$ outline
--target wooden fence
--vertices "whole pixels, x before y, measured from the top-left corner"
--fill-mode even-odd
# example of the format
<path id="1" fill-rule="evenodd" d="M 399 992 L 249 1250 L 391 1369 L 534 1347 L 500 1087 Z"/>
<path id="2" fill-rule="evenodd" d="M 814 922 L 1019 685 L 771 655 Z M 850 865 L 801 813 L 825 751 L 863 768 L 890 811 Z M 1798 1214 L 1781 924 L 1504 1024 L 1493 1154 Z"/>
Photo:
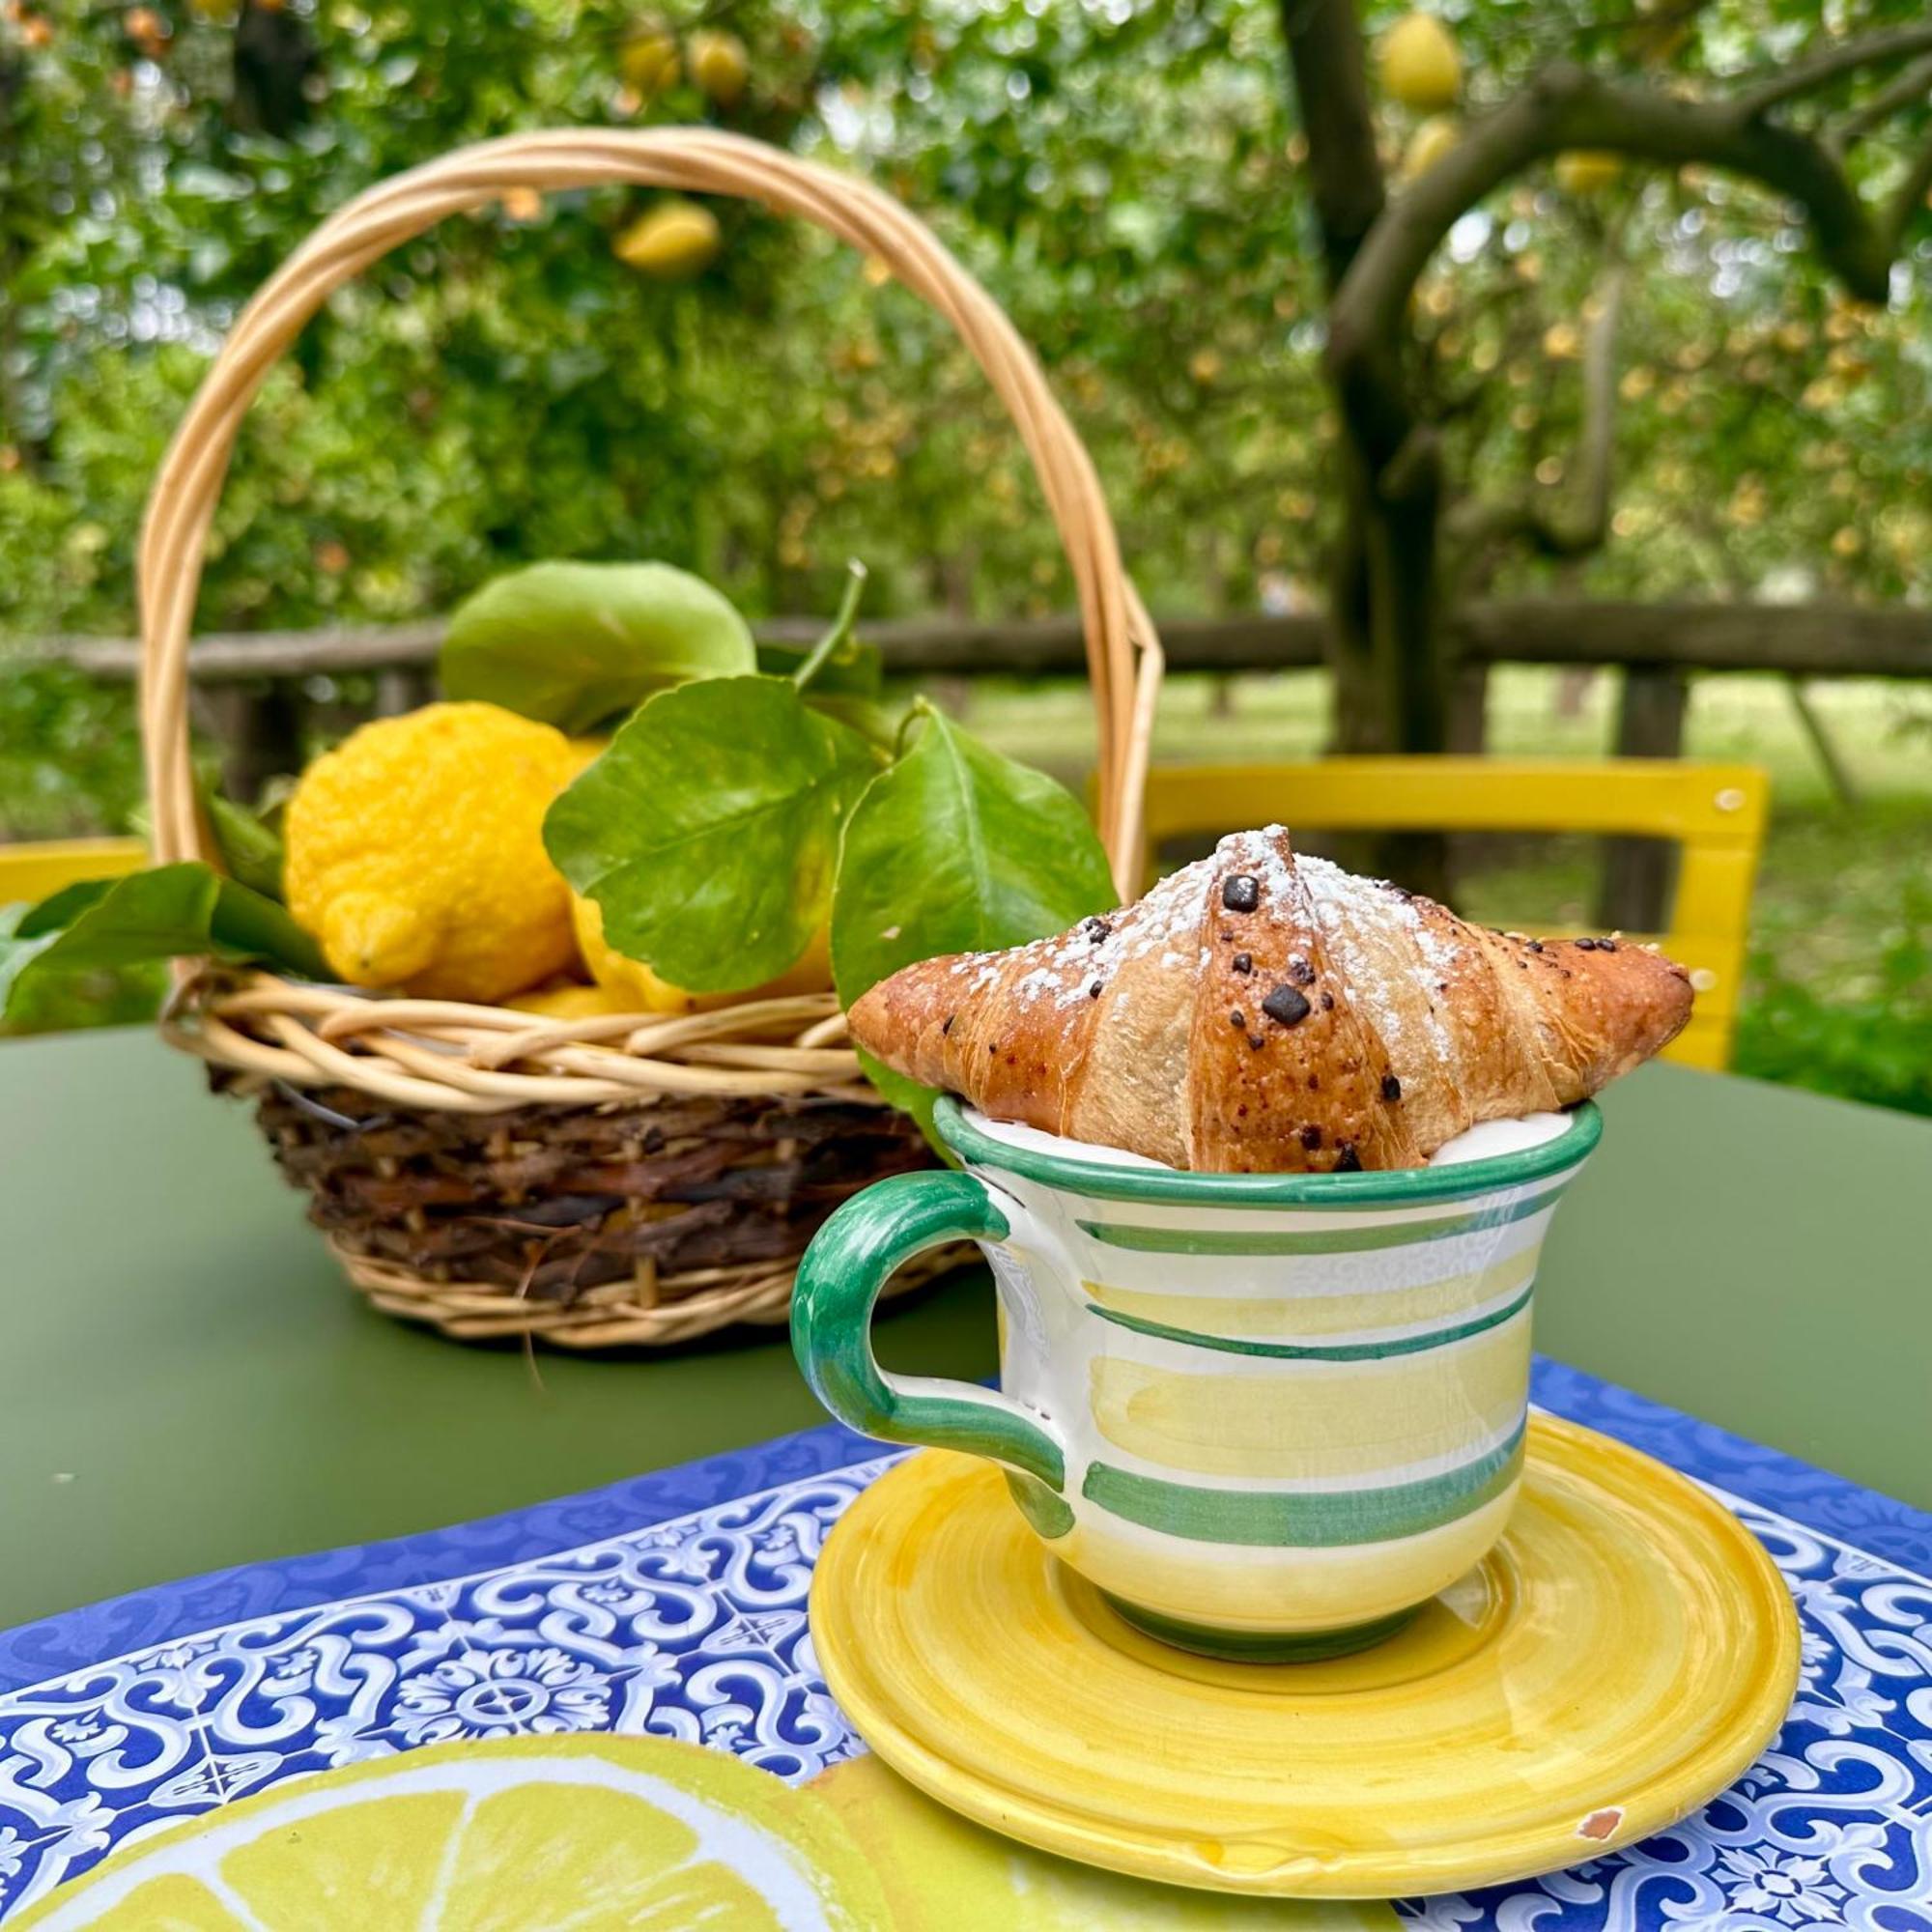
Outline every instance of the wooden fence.
<path id="1" fill-rule="evenodd" d="M 1624 669 L 1615 751 L 1624 755 L 1671 756 L 1681 750 L 1690 672 L 1767 670 L 1789 678 L 1800 716 L 1829 769 L 1833 751 L 1804 699 L 1804 680 L 1856 675 L 1932 677 L 1932 611 L 1810 604 L 1786 606 L 1542 599 L 1475 604 L 1459 612 L 1450 639 L 1463 664 L 1455 750 L 1481 750 L 1486 668 L 1503 661 Z M 430 697 L 441 623 L 429 621 L 398 626 L 204 636 L 192 647 L 196 724 L 224 750 L 225 781 L 237 796 L 252 796 L 266 777 L 296 768 L 303 736 L 314 725 L 346 724 L 355 714 L 334 697 L 314 696 L 316 679 L 372 676 L 376 713 L 406 711 Z M 949 617 L 880 621 L 863 627 L 894 673 L 918 678 L 993 673 L 1026 676 L 1082 675 L 1086 667 L 1078 624 L 1071 616 L 1034 621 L 979 622 Z M 1171 670 L 1225 673 L 1320 666 L 1323 626 L 1317 615 L 1169 618 L 1159 625 Z M 1667 890 L 1672 854 L 1645 841 L 1615 841 L 1609 857 L 1603 903 L 1618 924 L 1654 928 Z M 128 639 L 57 639 L 37 648 L 98 676 L 126 679 L 136 673 L 138 648 Z M 818 635 L 817 621 L 780 619 L 757 626 L 760 639 L 796 643 Z"/>

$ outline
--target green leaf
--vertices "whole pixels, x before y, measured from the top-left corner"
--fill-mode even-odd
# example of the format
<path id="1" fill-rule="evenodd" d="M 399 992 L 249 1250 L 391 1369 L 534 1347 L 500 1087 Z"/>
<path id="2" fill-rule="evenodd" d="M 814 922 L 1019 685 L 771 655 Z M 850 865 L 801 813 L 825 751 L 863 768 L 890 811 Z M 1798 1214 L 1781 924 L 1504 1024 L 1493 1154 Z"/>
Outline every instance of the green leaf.
<path id="1" fill-rule="evenodd" d="M 209 932 L 214 950 L 221 957 L 259 959 L 306 979 L 329 980 L 335 978 L 317 943 L 277 901 L 261 895 L 233 878 L 217 877 L 217 894 Z"/>
<path id="2" fill-rule="evenodd" d="M 203 787 L 202 804 L 225 867 L 235 879 L 256 892 L 279 902 L 284 898 L 283 879 L 284 850 L 282 838 L 256 813 L 225 797 L 212 785 Z"/>
<path id="3" fill-rule="evenodd" d="M 0 939 L 0 1018 L 13 1020 L 17 1009 L 25 1006 L 25 992 L 30 991 L 34 977 L 30 970 L 45 952 L 58 942 L 59 934 L 52 933 L 20 937 L 16 932 Z"/>
<path id="4" fill-rule="evenodd" d="M 213 956 L 229 960 L 259 959 L 313 979 L 328 977 L 321 952 L 281 906 L 198 862 L 187 862 L 65 889 L 19 919 L 11 936 L 0 940 L 0 1013 L 11 1019 L 50 980 L 73 975 L 125 969 L 184 956 Z"/>
<path id="5" fill-rule="evenodd" d="M 847 726 L 870 741 L 887 759 L 896 754 L 904 714 L 873 699 L 820 691 L 815 684 L 802 694 L 808 706 Z"/>
<path id="6" fill-rule="evenodd" d="M 605 564 L 556 561 L 538 563 L 497 578 L 469 598 L 452 613 L 440 654 L 440 679 L 447 698 L 486 700 L 574 733 L 585 732 L 661 690 L 692 680 L 746 674 L 755 669 L 755 652 L 749 626 L 728 600 L 698 578 L 663 562 Z"/>
<path id="7" fill-rule="evenodd" d="M 108 893 L 116 882 L 112 877 L 72 882 L 33 906 L 20 908 L 10 936 L 28 938 L 56 933 Z"/>
<path id="8" fill-rule="evenodd" d="M 1117 902 L 1105 855 L 1079 803 L 1050 778 L 993 752 L 929 706 L 918 738 L 906 754 L 873 781 L 850 816 L 840 852 L 832 925 L 833 966 L 839 998 L 848 1007 L 870 986 L 910 963 L 940 954 L 1008 947 L 1048 935 Z"/>
<path id="9" fill-rule="evenodd" d="M 575 889 L 600 904 L 608 943 L 679 987 L 701 992 L 740 990 L 777 977 L 799 958 L 827 915 L 841 825 L 878 765 L 878 755 L 855 731 L 809 707 L 789 681 L 753 675 L 687 685 L 653 696 L 614 736 L 608 750 L 552 805 L 544 828 L 550 857 Z"/>

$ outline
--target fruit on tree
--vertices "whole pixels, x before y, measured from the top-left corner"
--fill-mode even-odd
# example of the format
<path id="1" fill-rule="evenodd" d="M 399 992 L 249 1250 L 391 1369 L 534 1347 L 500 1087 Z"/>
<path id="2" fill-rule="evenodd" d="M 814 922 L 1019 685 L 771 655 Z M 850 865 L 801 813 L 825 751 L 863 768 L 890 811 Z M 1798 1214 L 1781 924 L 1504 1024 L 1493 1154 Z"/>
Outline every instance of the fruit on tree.
<path id="1" fill-rule="evenodd" d="M 680 77 L 680 55 L 676 39 L 656 19 L 646 18 L 634 23 L 618 50 L 618 67 L 626 84 L 646 101 L 676 85 Z"/>
<path id="2" fill-rule="evenodd" d="M 1461 135 L 1461 127 L 1452 115 L 1435 115 L 1424 121 L 1412 136 L 1403 156 L 1401 172 L 1405 180 L 1413 180 L 1431 168 L 1456 145 Z"/>
<path id="3" fill-rule="evenodd" d="M 124 17 L 123 26 L 128 38 L 145 57 L 152 60 L 158 59 L 165 49 L 168 37 L 166 24 L 154 9 L 146 6 L 138 6 L 129 10 Z"/>
<path id="4" fill-rule="evenodd" d="M 1393 99 L 1418 113 L 1438 113 L 1453 106 L 1461 90 L 1462 61 L 1454 39 L 1446 26 L 1433 14 L 1415 11 L 1404 16 L 1382 36 L 1378 48 L 1378 66 L 1382 90 Z"/>
<path id="5" fill-rule="evenodd" d="M 692 34 L 686 55 L 692 78 L 709 99 L 725 110 L 734 106 L 744 94 L 749 76 L 749 61 L 745 44 L 736 35 L 719 30 L 704 30 Z"/>
<path id="6" fill-rule="evenodd" d="M 718 222 L 707 209 L 683 199 L 669 199 L 659 204 L 623 231 L 612 244 L 614 254 L 627 265 L 662 281 L 689 280 L 703 271 L 718 256 L 723 242 Z"/>
<path id="7" fill-rule="evenodd" d="M 1559 185 L 1568 193 L 1578 196 L 1594 194 L 1610 186 L 1620 177 L 1622 165 L 1618 155 L 1600 151 L 1575 150 L 1559 154 L 1554 164 L 1555 177 Z"/>

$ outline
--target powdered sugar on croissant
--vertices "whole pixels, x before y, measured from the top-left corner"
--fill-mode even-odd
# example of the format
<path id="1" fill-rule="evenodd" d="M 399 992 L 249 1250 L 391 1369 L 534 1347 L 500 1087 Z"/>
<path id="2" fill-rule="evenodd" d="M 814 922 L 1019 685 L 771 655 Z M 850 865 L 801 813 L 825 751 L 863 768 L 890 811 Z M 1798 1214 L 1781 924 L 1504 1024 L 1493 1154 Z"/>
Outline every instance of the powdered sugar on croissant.
<path id="1" fill-rule="evenodd" d="M 1535 941 L 1471 926 L 1434 902 L 1294 852 L 1288 834 L 1279 826 L 1224 838 L 1211 856 L 1166 878 L 1139 902 L 1026 947 L 921 962 L 869 990 L 849 1014 L 854 1039 L 901 1074 L 962 1094 L 989 1115 L 1204 1172 L 1312 1172 L 1414 1166 L 1469 1125 L 1575 1103 L 1655 1052 L 1684 1026 L 1692 997 L 1687 974 L 1653 951 L 1616 940 Z"/>

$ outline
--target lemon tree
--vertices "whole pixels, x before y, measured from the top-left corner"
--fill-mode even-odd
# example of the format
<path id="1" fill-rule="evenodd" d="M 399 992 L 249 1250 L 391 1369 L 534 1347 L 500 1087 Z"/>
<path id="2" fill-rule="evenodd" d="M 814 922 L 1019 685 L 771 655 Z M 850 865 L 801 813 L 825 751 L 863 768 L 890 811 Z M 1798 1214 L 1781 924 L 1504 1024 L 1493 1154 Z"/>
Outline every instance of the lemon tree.
<path id="1" fill-rule="evenodd" d="M 368 1927 L 408 1926 L 425 1932 L 522 1932 L 536 1925 L 583 1928 L 721 1926 L 743 1932 L 874 1932 L 891 1922 L 869 1868 L 831 1809 L 728 1755 L 663 1739 L 515 1738 L 438 1746 L 298 1780 L 236 1803 L 126 1851 L 53 1893 L 13 1922 L 49 1932 L 152 1932 L 163 1926 L 185 1932 L 367 1932 Z"/>

